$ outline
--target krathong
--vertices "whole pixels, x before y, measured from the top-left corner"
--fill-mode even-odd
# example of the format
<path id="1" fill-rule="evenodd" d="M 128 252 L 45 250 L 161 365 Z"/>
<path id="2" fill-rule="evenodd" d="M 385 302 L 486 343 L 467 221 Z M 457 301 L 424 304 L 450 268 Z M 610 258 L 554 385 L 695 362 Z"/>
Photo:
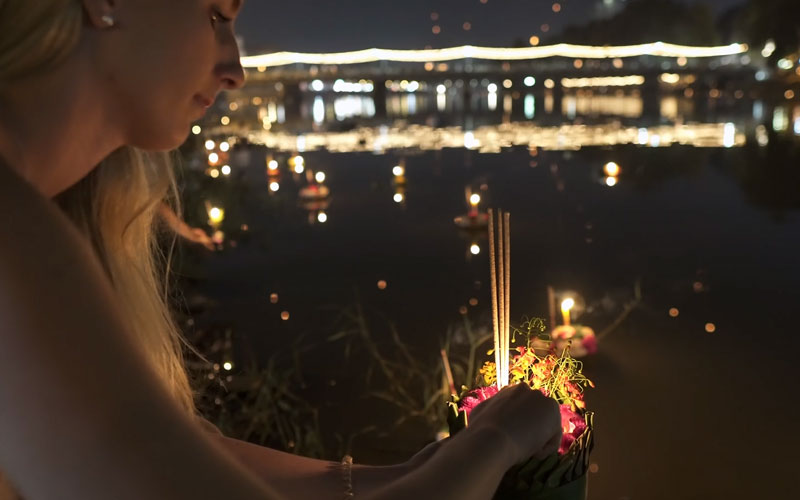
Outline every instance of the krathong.
<path id="1" fill-rule="evenodd" d="M 584 399 L 584 389 L 595 385 L 582 374 L 582 363 L 573 358 L 570 352 L 570 343 L 554 342 L 545 336 L 545 323 L 539 319 L 526 320 L 519 328 L 510 325 L 510 215 L 501 211 L 496 224 L 493 211 L 489 210 L 489 227 L 494 337 L 494 347 L 488 354 L 494 357 L 494 361 L 486 361 L 480 370 L 480 379 L 475 387 L 465 388 L 449 404 L 448 420 L 451 436 L 468 426 L 469 416 L 473 409 L 509 385 L 524 384 L 559 402 L 563 435 L 559 451 L 544 459 L 530 459 L 512 468 L 504 477 L 495 496 L 498 500 L 515 499 L 586 499 L 587 477 L 590 454 L 594 444 L 593 429 L 593 412 L 587 411 Z M 549 348 L 539 349 L 544 342 Z"/>

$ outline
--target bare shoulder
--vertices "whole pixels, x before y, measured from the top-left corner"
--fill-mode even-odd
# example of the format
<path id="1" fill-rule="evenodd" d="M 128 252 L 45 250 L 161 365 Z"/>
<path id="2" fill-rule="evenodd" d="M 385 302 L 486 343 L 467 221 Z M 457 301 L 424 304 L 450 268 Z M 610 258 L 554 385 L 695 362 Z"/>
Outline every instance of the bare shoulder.
<path id="1" fill-rule="evenodd" d="M 59 239 L 80 239 L 77 232 L 67 218 L 52 200 L 46 198 L 16 172 L 0 159 L 0 225 L 3 229 L 1 249 L 7 252 L 15 250 L 30 251 L 37 245 L 44 244 L 52 249 L 52 244 L 57 244 Z"/>

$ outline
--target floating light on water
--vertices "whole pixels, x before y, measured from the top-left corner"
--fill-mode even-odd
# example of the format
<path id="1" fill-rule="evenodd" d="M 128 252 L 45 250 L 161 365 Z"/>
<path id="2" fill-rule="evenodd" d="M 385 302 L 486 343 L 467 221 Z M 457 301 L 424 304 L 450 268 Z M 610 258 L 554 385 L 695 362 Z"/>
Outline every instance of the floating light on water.
<path id="1" fill-rule="evenodd" d="M 377 282 L 377 285 L 378 289 L 383 290 L 384 290 L 387 288 L 388 284 L 385 280 L 381 280 Z"/>
<path id="2" fill-rule="evenodd" d="M 304 163 L 300 162 L 301 163 L 295 163 L 294 169 L 295 173 L 300 174 L 302 174 L 305 170 L 305 168 Z"/>
<path id="3" fill-rule="evenodd" d="M 208 163 L 212 165 L 216 165 L 219 161 L 219 155 L 216 153 L 214 153 L 213 152 L 209 154 L 208 159 Z"/>
<path id="4" fill-rule="evenodd" d="M 205 148 L 209 151 L 213 151 L 216 147 L 216 143 L 212 140 L 207 140 L 205 143 Z"/>
<path id="5" fill-rule="evenodd" d="M 232 371 L 233 367 L 233 364 L 230 362 L 225 362 L 223 365 L 223 369 L 226 371 Z"/>
<path id="6" fill-rule="evenodd" d="M 404 195 L 401 193 L 395 193 L 393 197 L 394 202 L 398 203 L 402 203 L 404 200 Z"/>
<path id="7" fill-rule="evenodd" d="M 445 94 L 447 90 L 446 86 L 443 84 L 439 84 L 436 89 L 438 94 Z"/>
<path id="8" fill-rule="evenodd" d="M 605 180 L 606 185 L 609 187 L 615 187 L 618 183 L 618 178 L 616 177 L 607 177 Z"/>
<path id="9" fill-rule="evenodd" d="M 508 79 L 505 79 L 503 82 L 503 86 L 505 89 L 509 89 L 512 88 L 513 84 L 512 80 Z"/>
<path id="10" fill-rule="evenodd" d="M 481 253 L 481 249 L 479 245 L 477 244 L 472 244 L 470 248 L 470 253 L 473 255 L 478 255 Z"/>
<path id="11" fill-rule="evenodd" d="M 617 163 L 613 162 L 608 162 L 604 167 L 604 171 L 607 176 L 612 177 L 618 177 L 621 171 L 620 167 Z"/>
<path id="12" fill-rule="evenodd" d="M 761 55 L 766 58 L 770 57 L 774 52 L 776 50 L 776 46 L 774 40 L 769 39 L 765 44 L 761 52 Z"/>
<path id="13" fill-rule="evenodd" d="M 528 87 L 533 87 L 536 83 L 536 79 L 532 76 L 526 76 L 523 81 L 523 84 Z"/>
<path id="14" fill-rule="evenodd" d="M 760 147 L 765 147 L 769 145 L 769 138 L 767 128 L 763 124 L 756 127 L 756 138 L 757 142 Z"/>
<path id="15" fill-rule="evenodd" d="M 194 125 L 191 130 L 194 135 L 198 135 L 202 132 L 202 128 L 198 125 Z"/>
<path id="16" fill-rule="evenodd" d="M 315 180 L 319 183 L 323 183 L 326 179 L 326 175 L 324 172 L 320 171 L 315 174 Z"/>
<path id="17" fill-rule="evenodd" d="M 705 326 L 705 331 L 708 333 L 712 333 L 716 332 L 716 325 L 713 323 L 707 323 Z"/>
<path id="18" fill-rule="evenodd" d="M 269 160 L 267 165 L 269 170 L 274 172 L 275 171 L 279 168 L 279 165 L 277 161 L 275 160 Z"/>
<path id="19" fill-rule="evenodd" d="M 492 83 L 488 85 L 487 90 L 491 93 L 495 93 L 498 91 L 498 87 L 497 84 L 493 83 Z"/>
<path id="20" fill-rule="evenodd" d="M 271 192 L 275 192 L 279 191 L 280 187 L 280 184 L 277 182 L 272 182 L 269 184 L 269 188 Z"/>
<path id="21" fill-rule="evenodd" d="M 477 206 L 481 201 L 481 197 L 479 194 L 475 193 L 470 196 L 470 204 L 473 206 Z"/>
<path id="22" fill-rule="evenodd" d="M 219 148 L 221 152 L 228 152 L 230 149 L 230 145 L 228 142 L 224 141 L 220 143 Z"/>
<path id="23" fill-rule="evenodd" d="M 231 167 L 228 165 L 224 165 L 221 169 L 221 171 L 222 175 L 227 176 L 229 176 L 231 172 Z"/>
<path id="24" fill-rule="evenodd" d="M 228 116 L 222 116 L 220 120 L 220 123 L 224 126 L 225 126 L 229 125 L 231 120 L 230 119 Z"/>
<path id="25" fill-rule="evenodd" d="M 324 84 L 320 79 L 319 81 L 318 79 L 311 82 L 311 86 L 312 90 L 316 92 L 320 92 L 324 90 Z"/>
<path id="26" fill-rule="evenodd" d="M 279 295 L 276 293 L 272 293 L 270 296 L 270 302 L 273 304 L 277 304 L 279 300 Z"/>
<path id="27" fill-rule="evenodd" d="M 396 177 L 400 177 L 404 176 L 405 172 L 405 171 L 404 167 L 398 165 L 394 167 L 392 171 L 394 176 Z"/>
<path id="28" fill-rule="evenodd" d="M 328 218 L 327 214 L 323 211 L 320 211 L 318 215 L 317 214 L 317 219 L 319 223 L 323 223 L 323 224 L 327 222 Z"/>

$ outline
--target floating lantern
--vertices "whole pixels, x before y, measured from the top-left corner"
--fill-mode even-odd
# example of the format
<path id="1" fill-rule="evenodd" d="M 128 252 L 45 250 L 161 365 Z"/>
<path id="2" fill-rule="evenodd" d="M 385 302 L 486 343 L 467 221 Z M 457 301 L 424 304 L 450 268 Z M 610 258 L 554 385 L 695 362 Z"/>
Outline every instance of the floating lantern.
<path id="1" fill-rule="evenodd" d="M 613 162 L 608 162 L 604 167 L 604 171 L 607 176 L 612 177 L 617 177 L 620 175 L 621 169 L 617 163 Z"/>

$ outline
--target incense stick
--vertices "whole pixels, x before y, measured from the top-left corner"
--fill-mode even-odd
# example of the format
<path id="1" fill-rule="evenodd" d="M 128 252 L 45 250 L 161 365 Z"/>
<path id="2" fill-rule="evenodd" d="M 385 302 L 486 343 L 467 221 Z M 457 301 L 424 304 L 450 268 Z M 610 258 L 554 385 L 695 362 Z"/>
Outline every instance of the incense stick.
<path id="1" fill-rule="evenodd" d="M 457 392 L 455 386 L 454 379 L 452 373 L 448 355 L 445 349 L 441 349 L 440 353 L 442 360 L 446 379 L 450 390 L 452 395 L 457 396 Z"/>
<path id="2" fill-rule="evenodd" d="M 500 355 L 501 349 L 499 344 L 500 340 L 497 285 L 496 260 L 494 229 L 494 211 L 489 208 L 489 229 L 490 251 L 490 266 L 491 288 L 492 314 L 492 319 L 494 334 L 494 345 L 495 365 L 499 370 L 500 364 Z M 500 378 L 498 374 L 496 383 L 500 389 Z"/>
<path id="3" fill-rule="evenodd" d="M 510 214 L 499 211 L 496 224 L 494 218 L 494 211 L 489 209 L 490 266 L 493 322 L 494 334 L 495 362 L 498 388 L 502 388 L 508 385 L 509 379 L 510 319 Z"/>
<path id="4" fill-rule="evenodd" d="M 499 210 L 497 223 L 498 229 L 497 233 L 498 253 L 498 259 L 499 263 L 497 272 L 498 278 L 497 284 L 499 300 L 498 302 L 499 316 L 499 325 L 500 363 L 497 367 L 498 387 L 500 388 L 505 387 L 504 371 L 507 349 L 506 341 L 505 288 L 505 275 L 504 266 L 505 262 L 504 241 L 503 234 L 504 236 L 503 210 Z"/>
<path id="5" fill-rule="evenodd" d="M 504 323 L 505 327 L 504 342 L 504 354 L 503 367 L 504 385 L 508 385 L 509 381 L 509 366 L 510 332 L 510 271 L 511 267 L 510 250 L 510 213 L 504 212 L 504 227 L 505 251 L 504 260 L 505 276 L 504 283 L 505 287 L 504 294 L 505 318 Z"/>

